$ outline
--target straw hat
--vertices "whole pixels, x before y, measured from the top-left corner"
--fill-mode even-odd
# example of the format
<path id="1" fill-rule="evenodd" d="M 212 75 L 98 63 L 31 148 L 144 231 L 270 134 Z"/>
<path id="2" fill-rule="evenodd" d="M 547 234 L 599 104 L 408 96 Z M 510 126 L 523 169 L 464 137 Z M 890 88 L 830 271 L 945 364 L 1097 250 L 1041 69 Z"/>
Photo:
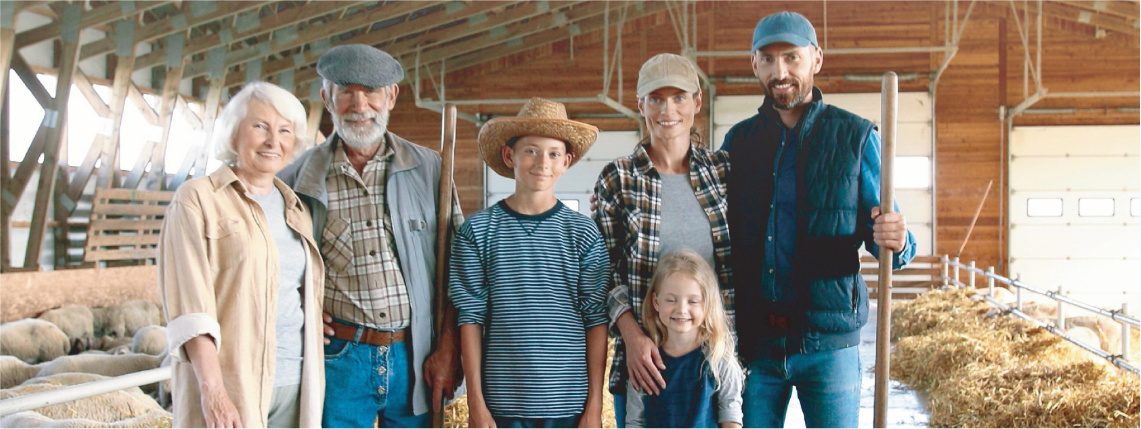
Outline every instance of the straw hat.
<path id="1" fill-rule="evenodd" d="M 598 129 L 592 125 L 568 119 L 565 108 L 563 104 L 535 97 L 529 100 L 515 117 L 501 117 L 492 119 L 483 125 L 478 136 L 478 145 L 481 157 L 490 168 L 503 177 L 514 178 L 514 171 L 504 163 L 500 150 L 511 138 L 523 136 L 539 136 L 552 138 L 568 142 L 572 156 L 571 166 L 586 153 L 597 138 Z"/>

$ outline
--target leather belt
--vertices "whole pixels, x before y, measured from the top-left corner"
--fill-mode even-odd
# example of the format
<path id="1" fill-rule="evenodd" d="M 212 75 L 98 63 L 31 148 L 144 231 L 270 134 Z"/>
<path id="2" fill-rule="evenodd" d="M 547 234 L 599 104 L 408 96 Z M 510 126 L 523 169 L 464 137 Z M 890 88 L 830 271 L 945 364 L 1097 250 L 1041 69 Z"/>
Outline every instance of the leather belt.
<path id="1" fill-rule="evenodd" d="M 385 346 L 402 342 L 409 336 L 409 328 L 396 331 L 381 331 L 368 327 L 339 323 L 334 321 L 328 324 L 334 329 L 334 338 L 349 341 L 355 341 L 361 343 L 379 346 Z M 356 337 L 359 330 L 360 336 L 359 341 Z"/>

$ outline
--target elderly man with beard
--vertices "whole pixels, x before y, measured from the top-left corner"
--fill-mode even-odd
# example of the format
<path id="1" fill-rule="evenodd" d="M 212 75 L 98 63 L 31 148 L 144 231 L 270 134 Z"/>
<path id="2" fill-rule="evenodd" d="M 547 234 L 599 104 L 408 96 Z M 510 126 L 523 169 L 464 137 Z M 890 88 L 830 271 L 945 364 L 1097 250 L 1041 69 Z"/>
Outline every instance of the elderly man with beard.
<path id="1" fill-rule="evenodd" d="M 404 70 L 391 55 L 367 45 L 343 45 L 330 48 L 317 62 L 317 72 L 325 79 L 320 95 L 333 120 L 336 131 L 323 143 L 306 152 L 279 174 L 308 206 L 313 217 L 314 234 L 327 269 L 324 284 L 326 397 L 322 426 L 331 427 L 405 427 L 428 427 L 430 405 L 439 406 L 442 396 L 451 397 L 462 378 L 455 310 L 449 303 L 441 338 L 433 338 L 433 303 L 435 286 L 437 199 L 442 161 L 437 153 L 407 141 L 387 130 L 390 111 L 394 108 Z M 452 221 L 457 230 L 464 220 L 454 197 Z"/>
<path id="2" fill-rule="evenodd" d="M 914 256 L 915 240 L 907 230 L 902 213 L 880 213 L 880 138 L 872 122 L 825 103 L 821 91 L 813 86 L 813 78 L 821 69 L 824 58 L 811 23 L 802 15 L 783 11 L 761 19 L 753 35 L 751 64 L 766 96 L 758 114 L 735 125 L 727 134 L 722 149 L 728 151 L 733 167 L 728 177 L 728 221 L 731 234 L 731 260 L 736 298 L 739 353 L 748 367 L 743 406 L 745 427 L 783 427 L 792 388 L 796 389 L 807 427 L 856 427 L 858 420 L 861 371 L 858 350 L 861 328 L 868 319 L 868 291 L 860 276 L 859 245 L 878 256 L 881 245 L 893 251 L 893 266 L 898 270 Z"/>

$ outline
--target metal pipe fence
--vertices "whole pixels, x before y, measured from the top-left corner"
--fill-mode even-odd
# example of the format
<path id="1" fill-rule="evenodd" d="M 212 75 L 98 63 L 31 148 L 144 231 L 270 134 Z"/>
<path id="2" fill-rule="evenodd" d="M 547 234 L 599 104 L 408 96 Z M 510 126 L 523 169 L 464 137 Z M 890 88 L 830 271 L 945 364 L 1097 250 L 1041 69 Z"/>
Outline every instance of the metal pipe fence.
<path id="1" fill-rule="evenodd" d="M 996 274 L 993 266 L 985 271 L 977 268 L 973 260 L 968 264 L 961 263 L 958 257 L 952 258 L 946 255 L 941 257 L 943 286 L 975 289 L 975 276 L 980 275 L 986 279 L 987 285 L 986 294 L 975 291 L 990 303 L 1008 312 L 1031 322 L 1112 363 L 1120 368 L 1141 376 L 1141 371 L 1128 362 L 1127 357 L 1130 353 L 1130 327 L 1141 328 L 1141 323 L 1138 319 L 1127 315 L 1128 307 L 1127 303 L 1123 303 L 1120 310 L 1106 310 L 1063 295 L 1061 287 L 1056 291 L 1050 291 L 1029 286 L 1017 280 Z M 1113 355 L 1101 349 L 1099 345 L 1091 345 L 1073 338 L 1065 333 L 1066 304 L 1112 319 L 1120 325 L 1121 350 L 1120 354 Z M 1023 312 L 1023 290 L 1047 297 L 1057 302 L 1057 310 L 1054 325 L 1043 322 Z M 1015 305 L 1011 306 L 994 299 L 995 282 L 1006 284 L 1014 288 L 1015 298 Z M 966 271 L 970 277 L 967 283 L 960 281 L 960 271 Z"/>
<path id="2" fill-rule="evenodd" d="M 92 382 L 84 383 L 7 399 L 0 401 L 0 416 L 5 416 L 16 413 L 72 401 L 102 394 L 164 381 L 171 378 L 171 367 L 160 367 L 152 369 Z"/>

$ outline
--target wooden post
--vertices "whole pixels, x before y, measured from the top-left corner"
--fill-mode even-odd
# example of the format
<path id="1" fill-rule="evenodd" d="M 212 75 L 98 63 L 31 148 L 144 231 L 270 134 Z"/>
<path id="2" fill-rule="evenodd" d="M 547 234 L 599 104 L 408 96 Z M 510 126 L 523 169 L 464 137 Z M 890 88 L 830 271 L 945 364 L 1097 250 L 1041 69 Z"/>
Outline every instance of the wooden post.
<path id="1" fill-rule="evenodd" d="M 127 99 L 130 91 L 131 79 L 135 61 L 134 48 L 134 21 L 118 21 L 116 25 L 116 50 L 117 62 L 111 89 L 112 93 L 110 101 L 109 130 L 108 144 L 104 146 L 101 156 L 102 162 L 97 177 L 97 188 L 112 188 L 120 185 L 119 170 L 119 154 L 122 119 L 124 115 Z"/>
<path id="2" fill-rule="evenodd" d="M 203 133 L 202 141 L 193 142 L 193 147 L 189 150 L 184 158 L 183 164 L 171 179 L 167 187 L 173 190 L 190 178 L 204 175 L 212 147 L 214 127 L 221 103 L 221 97 L 223 92 L 226 72 L 227 70 L 223 63 L 224 57 L 224 48 L 218 47 L 210 51 L 207 60 L 210 64 L 209 81 L 200 129 Z"/>
<path id="3" fill-rule="evenodd" d="M 52 196 L 55 192 L 57 179 L 58 164 L 62 161 L 66 167 L 66 158 L 60 156 L 61 152 L 65 154 L 67 115 L 72 75 L 76 68 L 78 60 L 78 47 L 79 22 L 83 6 L 76 4 L 63 4 L 60 20 L 61 30 L 61 54 L 57 78 L 56 95 L 49 109 L 45 109 L 45 119 L 42 127 L 46 128 L 45 135 L 44 160 L 41 166 L 39 180 L 25 257 L 24 267 L 30 269 L 39 269 L 39 258 L 46 226 L 49 205 L 53 202 Z"/>
<path id="4" fill-rule="evenodd" d="M 10 177 L 10 150 L 9 111 L 10 107 L 7 88 L 3 86 L 0 90 L 0 175 L 6 182 Z M 7 192 L 6 188 L 0 188 L 0 226 L 0 272 L 7 272 L 11 265 L 11 259 L 10 234 L 11 228 L 8 209 Z M 7 70 L 3 68 L 0 72 L 7 74 Z M 16 206 L 14 201 L 11 206 Z"/>
<path id="5" fill-rule="evenodd" d="M 17 6 L 15 2 L 0 2 L 0 94 L 5 94 L 7 87 L 7 81 L 8 73 L 13 55 L 14 55 L 15 35 L 14 23 Z M 4 158 L 4 162 L 8 162 L 8 158 Z M 3 178 L 7 179 L 6 174 Z M 4 236 L 7 237 L 6 231 Z"/>
<path id="6" fill-rule="evenodd" d="M 452 231 L 451 225 L 452 209 L 454 151 L 455 147 L 455 133 L 457 111 L 455 105 L 445 105 L 443 111 L 443 129 L 441 147 L 441 174 L 439 187 L 437 217 L 436 274 L 436 290 L 433 316 L 435 333 L 434 337 L 437 342 L 441 341 L 441 336 L 445 319 L 447 290 L 447 262 L 449 238 Z M 433 412 L 433 428 L 443 428 L 443 404 L 441 403 L 438 411 Z"/>
<path id="7" fill-rule="evenodd" d="M 875 383 L 874 402 L 874 428 L 886 428 L 888 393 L 888 385 L 890 370 L 890 340 L 892 269 L 892 251 L 885 247 L 880 247 L 879 252 L 878 294 L 877 301 L 878 307 L 876 347 Z M 898 93 L 898 78 L 894 72 L 886 72 L 883 78 L 881 99 L 882 159 L 880 173 L 881 198 L 880 205 L 881 215 L 894 212 L 893 164 L 895 149 Z"/>

